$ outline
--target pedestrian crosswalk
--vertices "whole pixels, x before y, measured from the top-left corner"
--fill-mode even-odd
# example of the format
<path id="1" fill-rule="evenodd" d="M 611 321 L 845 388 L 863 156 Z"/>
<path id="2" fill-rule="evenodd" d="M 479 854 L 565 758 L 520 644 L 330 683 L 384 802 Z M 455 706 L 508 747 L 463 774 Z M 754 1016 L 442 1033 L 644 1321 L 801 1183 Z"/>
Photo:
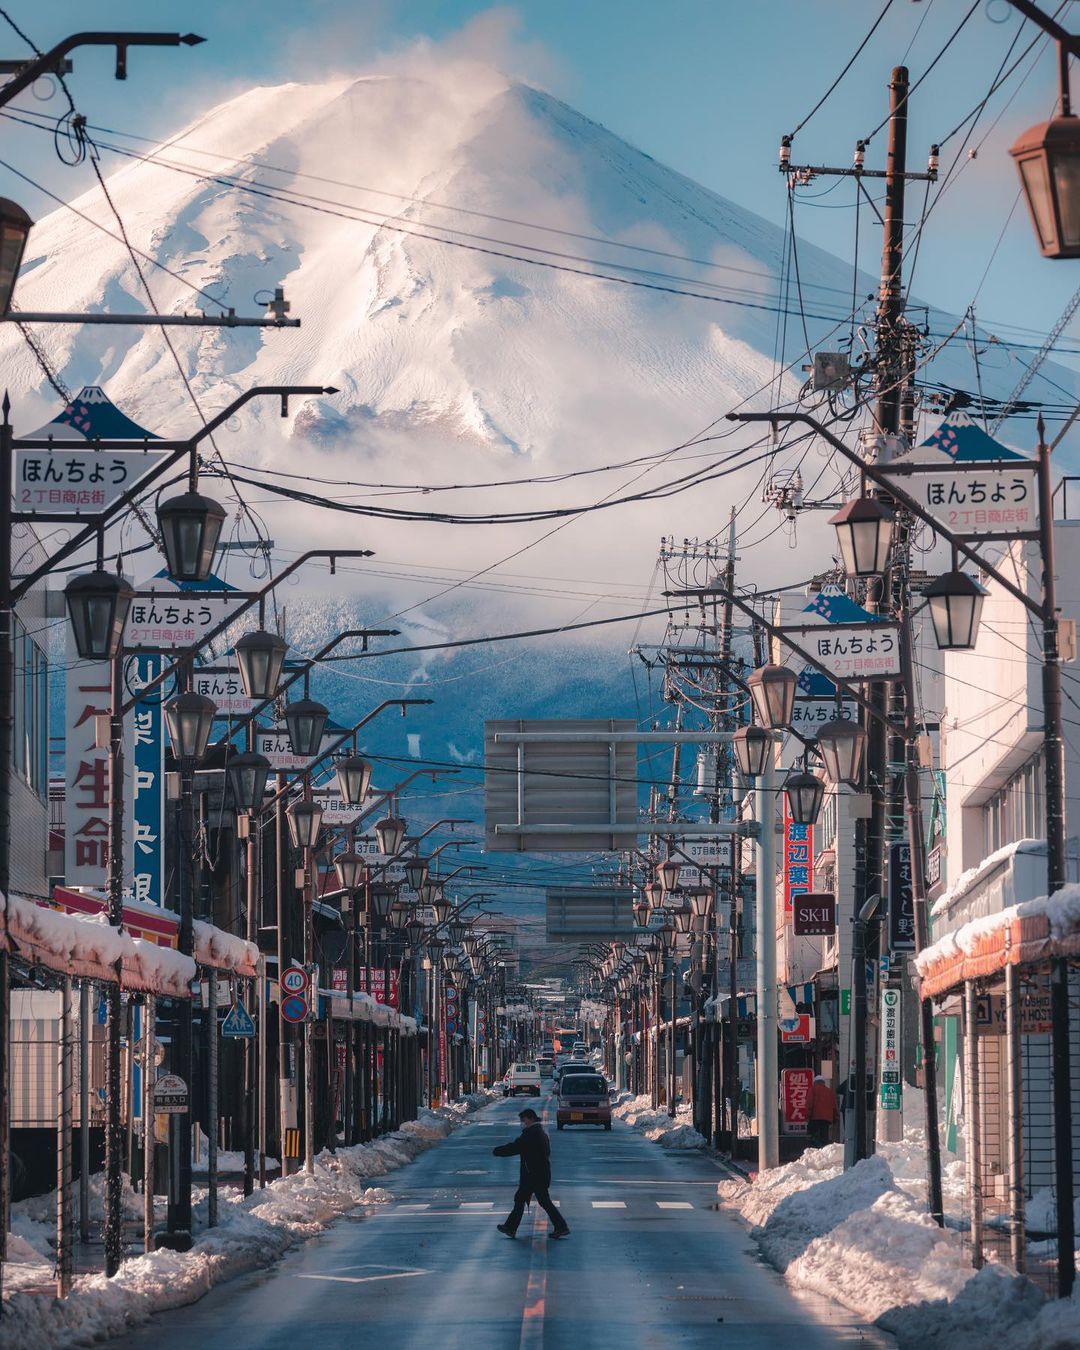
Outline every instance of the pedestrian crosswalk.
<path id="1" fill-rule="evenodd" d="M 442 1214 L 459 1212 L 485 1214 L 508 1202 L 503 1196 L 499 1201 L 493 1199 L 479 1200 L 467 1200 L 452 1198 L 430 1202 L 399 1202 L 388 1211 L 403 1214 L 437 1213 Z M 588 1202 L 593 1210 L 639 1211 L 643 1209 L 658 1209 L 664 1211 L 687 1211 L 703 1207 L 686 1200 L 663 1200 L 634 1195 L 629 1205 L 624 1199 L 592 1200 Z"/>

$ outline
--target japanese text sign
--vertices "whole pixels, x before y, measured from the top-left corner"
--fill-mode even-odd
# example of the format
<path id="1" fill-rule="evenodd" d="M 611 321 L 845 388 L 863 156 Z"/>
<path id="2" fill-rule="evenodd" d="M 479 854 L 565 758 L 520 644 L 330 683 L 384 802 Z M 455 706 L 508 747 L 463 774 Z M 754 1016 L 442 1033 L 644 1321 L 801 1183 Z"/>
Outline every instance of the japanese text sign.
<path id="1" fill-rule="evenodd" d="M 795 897 L 810 891 L 813 883 L 814 851 L 812 826 L 797 823 L 792 820 L 786 796 L 784 800 L 784 829 L 782 862 L 783 874 L 785 919 L 790 919 Z"/>
<path id="2" fill-rule="evenodd" d="M 883 1110 L 901 1110 L 900 1030 L 900 993 L 898 989 L 887 987 L 882 989 L 881 1023 L 880 1104 Z"/>
<path id="3" fill-rule="evenodd" d="M 1011 538 L 1036 532 L 1039 526 L 1036 466 L 1031 463 L 1010 464 L 1008 468 L 992 469 L 977 462 L 965 462 L 926 471 L 901 465 L 889 466 L 885 471 L 895 476 L 901 489 L 954 534 L 969 538 Z"/>
<path id="4" fill-rule="evenodd" d="M 108 857 L 109 816 L 109 769 L 107 748 L 95 745 L 96 717 L 109 714 L 111 703 L 111 670 L 109 662 L 81 662 L 77 657 L 70 625 L 66 625 L 67 633 L 65 724 L 65 881 L 70 886 L 105 888 Z"/>
<path id="5" fill-rule="evenodd" d="M 890 845 L 888 874 L 889 922 L 889 947 L 892 952 L 911 951 L 915 950 L 915 931 L 910 846 L 908 842 L 896 842 Z"/>
<path id="6" fill-rule="evenodd" d="M 132 603 L 124 638 L 125 648 L 170 651 L 194 645 L 243 606 L 247 601 L 243 594 L 214 592 L 186 592 L 168 588 L 167 583 L 156 582 L 154 588 L 138 591 Z"/>
<path id="7" fill-rule="evenodd" d="M 833 936 L 836 928 L 836 903 L 834 893 L 807 892 L 793 894 L 793 931 L 796 936 Z"/>
<path id="8" fill-rule="evenodd" d="M 899 624 L 884 621 L 866 624 L 823 623 L 791 626 L 785 626 L 782 636 L 789 637 L 806 655 L 831 676 L 841 680 L 856 681 L 900 678 L 900 657 Z"/>
<path id="9" fill-rule="evenodd" d="M 99 451 L 84 449 L 16 450 L 14 495 L 16 512 L 54 515 L 99 514 L 118 500 L 165 457 L 164 452 L 122 451 Z"/>
<path id="10" fill-rule="evenodd" d="M 784 1069 L 781 1074 L 781 1097 L 784 1132 L 791 1134 L 801 1134 L 806 1133 L 809 1120 L 814 1073 L 810 1068 Z"/>
<path id="11" fill-rule="evenodd" d="M 128 718 L 126 728 L 130 750 L 128 785 L 130 808 L 128 846 L 131 896 L 140 903 L 164 906 L 164 829 L 165 823 L 163 691 L 159 688 L 137 703 Z M 125 661 L 125 683 L 128 691 L 135 692 L 159 675 L 164 668 L 165 658 L 154 655 L 139 655 Z"/>

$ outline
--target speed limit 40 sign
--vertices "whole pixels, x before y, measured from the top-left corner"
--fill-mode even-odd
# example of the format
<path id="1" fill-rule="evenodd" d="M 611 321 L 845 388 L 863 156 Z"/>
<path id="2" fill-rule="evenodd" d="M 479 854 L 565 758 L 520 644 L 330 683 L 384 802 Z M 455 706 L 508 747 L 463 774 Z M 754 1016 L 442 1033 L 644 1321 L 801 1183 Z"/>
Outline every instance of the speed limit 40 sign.
<path id="1" fill-rule="evenodd" d="M 309 982 L 308 973 L 301 967 L 296 965 L 286 968 L 281 977 L 281 986 L 284 993 L 289 994 L 301 994 L 307 989 Z"/>

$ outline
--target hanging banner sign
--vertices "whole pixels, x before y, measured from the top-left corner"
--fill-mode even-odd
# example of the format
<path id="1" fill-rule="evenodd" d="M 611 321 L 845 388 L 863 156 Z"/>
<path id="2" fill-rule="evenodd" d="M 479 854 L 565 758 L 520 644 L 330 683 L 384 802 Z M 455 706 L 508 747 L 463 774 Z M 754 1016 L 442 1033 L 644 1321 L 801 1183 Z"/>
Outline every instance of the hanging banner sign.
<path id="1" fill-rule="evenodd" d="M 256 751 L 266 757 L 274 770 L 304 769 L 312 763 L 311 759 L 293 754 L 287 728 L 276 728 L 268 731 L 259 731 L 256 735 Z M 326 753 L 341 738 L 339 733 L 324 733 L 320 747 L 320 755 Z"/>
<path id="2" fill-rule="evenodd" d="M 852 721 L 858 717 L 858 705 L 853 699 L 843 699 L 838 706 L 836 699 L 822 699 L 797 696 L 794 701 L 792 713 L 791 726 L 809 733 L 830 720 L 837 719 Z"/>
<path id="3" fill-rule="evenodd" d="M 966 461 L 951 465 L 926 466 L 901 462 L 882 466 L 884 472 L 896 479 L 899 487 L 954 534 L 967 538 L 992 538 L 1011 539 L 1038 534 L 1039 520 L 1036 465 L 1031 462 L 1009 461 L 997 468 L 986 462 Z"/>
<path id="4" fill-rule="evenodd" d="M 128 839 L 129 865 L 124 870 L 134 901 L 164 906 L 164 844 L 165 832 L 164 733 L 163 702 L 169 693 L 159 688 L 136 704 L 127 721 L 126 729 L 130 748 L 129 770 L 127 775 L 130 816 Z M 135 693 L 161 673 L 166 659 L 152 654 L 130 657 L 124 664 L 124 683 L 128 692 Z"/>
<path id="5" fill-rule="evenodd" d="M 836 906 L 835 895 L 831 893 L 806 892 L 793 894 L 793 931 L 796 936 L 832 936 L 836 929 Z"/>
<path id="6" fill-rule="evenodd" d="M 795 898 L 810 891 L 812 884 L 814 861 L 813 827 L 805 824 L 796 824 L 791 817 L 786 794 L 784 798 L 784 839 L 782 860 L 785 922 L 791 922 Z"/>
<path id="7" fill-rule="evenodd" d="M 164 581 L 155 581 L 153 589 L 138 590 L 132 603 L 124 636 L 124 648 L 171 651 L 188 647 L 201 641 L 215 628 L 243 607 L 248 599 L 243 593 L 183 591 Z"/>
<path id="8" fill-rule="evenodd" d="M 404 862 L 395 861 L 387 866 L 385 856 L 380 853 L 376 836 L 372 834 L 355 837 L 352 844 L 353 851 L 360 855 L 374 867 L 379 867 L 380 871 L 376 883 L 403 882 L 405 878 Z"/>
<path id="9" fill-rule="evenodd" d="M 390 974 L 390 995 L 388 1000 L 386 996 L 386 972 L 380 968 L 371 969 L 371 994 L 375 1001 L 394 1008 L 398 1007 L 398 983 L 397 972 L 392 970 Z M 356 988 L 358 992 L 368 992 L 367 971 L 361 968 L 356 981 Z"/>
<path id="10" fill-rule="evenodd" d="M 244 716 L 252 712 L 258 702 L 245 694 L 238 670 L 223 668 L 194 669 L 192 676 L 192 690 L 201 696 L 209 698 L 215 703 L 218 716 Z"/>
<path id="11" fill-rule="evenodd" d="M 167 456 L 165 451 L 101 451 L 58 447 L 54 449 L 15 450 L 15 510 L 25 513 L 55 515 L 99 514 L 116 502 Z"/>
<path id="12" fill-rule="evenodd" d="M 780 637 L 788 637 L 831 676 L 847 681 L 898 679 L 901 673 L 900 656 L 899 623 L 883 621 L 864 624 L 823 623 L 804 625 L 785 625 Z"/>
<path id="13" fill-rule="evenodd" d="M 368 804 L 362 805 L 353 804 L 344 799 L 338 788 L 315 789 L 312 795 L 322 808 L 324 823 L 330 826 L 348 827 L 368 808 Z M 370 840 L 374 844 L 374 835 Z"/>

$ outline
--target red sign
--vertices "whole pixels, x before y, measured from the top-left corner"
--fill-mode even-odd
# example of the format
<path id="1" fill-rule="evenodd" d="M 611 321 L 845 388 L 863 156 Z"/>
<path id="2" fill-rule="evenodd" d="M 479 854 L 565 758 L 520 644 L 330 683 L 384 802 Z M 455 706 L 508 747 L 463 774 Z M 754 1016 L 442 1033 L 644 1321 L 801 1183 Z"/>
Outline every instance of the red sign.
<path id="1" fill-rule="evenodd" d="M 371 993 L 377 1003 L 388 1004 L 393 1008 L 398 1008 L 398 981 L 396 972 L 391 970 L 390 996 L 388 1001 L 386 997 L 385 971 L 380 968 L 371 970 Z M 356 986 L 357 992 L 368 992 L 367 977 L 367 972 L 361 968 L 358 975 Z"/>
<path id="2" fill-rule="evenodd" d="M 798 1014 L 786 1024 L 781 1019 L 781 1039 L 783 1043 L 800 1044 L 806 1044 L 813 1040 L 815 1031 L 814 1018 L 809 1014 Z"/>
<path id="3" fill-rule="evenodd" d="M 810 1106 L 813 1085 L 814 1073 L 810 1068 L 784 1069 L 781 1074 L 781 1089 L 783 1122 L 785 1132 L 793 1134 L 806 1133 L 809 1120 Z"/>
<path id="4" fill-rule="evenodd" d="M 807 891 L 793 896 L 793 927 L 795 936 L 832 936 L 836 929 L 836 903 L 834 894 Z"/>
<path id="5" fill-rule="evenodd" d="M 348 968 L 341 966 L 333 966 L 331 972 L 331 990 L 335 993 L 347 993 L 348 987 Z"/>
<path id="6" fill-rule="evenodd" d="M 810 891 L 813 883 L 814 854 L 813 849 L 813 826 L 795 823 L 791 818 L 786 793 L 784 797 L 784 838 L 782 858 L 785 920 L 790 922 L 794 897 Z"/>

